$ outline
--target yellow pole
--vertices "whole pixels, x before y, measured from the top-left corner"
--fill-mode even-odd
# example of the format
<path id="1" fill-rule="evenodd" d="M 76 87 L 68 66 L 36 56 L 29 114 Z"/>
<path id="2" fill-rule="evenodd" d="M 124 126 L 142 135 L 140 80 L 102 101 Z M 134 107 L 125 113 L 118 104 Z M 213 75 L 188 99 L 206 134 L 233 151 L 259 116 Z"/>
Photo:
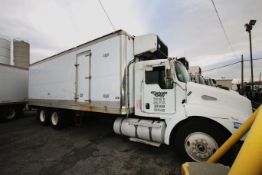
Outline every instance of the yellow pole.
<path id="1" fill-rule="evenodd" d="M 189 163 L 187 162 L 183 164 L 182 165 L 182 175 L 190 175 L 189 170 Z"/>
<path id="2" fill-rule="evenodd" d="M 250 128 L 253 123 L 260 108 L 262 108 L 262 107 L 260 107 L 244 122 L 236 132 L 232 134 L 226 142 L 210 157 L 207 162 L 210 163 L 216 163 L 227 151 L 231 149 L 234 144 L 236 144 L 237 140 L 238 142 Z"/>
<path id="3" fill-rule="evenodd" d="M 238 155 L 231 168 L 229 172 L 229 175 L 261 175 L 262 173 L 262 109 L 260 106 L 259 110 L 260 109 L 247 137 Z"/>

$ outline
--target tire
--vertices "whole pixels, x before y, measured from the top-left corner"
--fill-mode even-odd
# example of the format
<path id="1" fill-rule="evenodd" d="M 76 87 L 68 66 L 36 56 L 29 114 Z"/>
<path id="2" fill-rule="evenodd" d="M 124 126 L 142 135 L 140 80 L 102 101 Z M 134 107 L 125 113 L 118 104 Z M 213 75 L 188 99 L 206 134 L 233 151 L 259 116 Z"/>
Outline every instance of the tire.
<path id="1" fill-rule="evenodd" d="M 223 144 L 230 135 L 230 133 L 225 131 L 225 129 L 218 125 L 205 119 L 192 119 L 186 123 L 180 128 L 178 130 L 174 138 L 174 147 L 176 151 L 179 155 L 183 161 L 194 161 L 198 162 L 207 161 L 210 156 Z"/>
<path id="2" fill-rule="evenodd" d="M 5 109 L 4 114 L 4 119 L 7 120 L 12 120 L 16 118 L 18 113 L 17 112 L 16 108 L 8 107 L 10 108 Z"/>
<path id="3" fill-rule="evenodd" d="M 54 129 L 61 129 L 66 127 L 67 123 L 67 118 L 64 111 L 60 110 L 56 110 L 52 112 L 51 115 L 51 124 Z"/>
<path id="4" fill-rule="evenodd" d="M 40 124 L 44 126 L 48 126 L 50 123 L 50 113 L 48 109 L 39 109 L 37 113 L 37 118 Z"/>

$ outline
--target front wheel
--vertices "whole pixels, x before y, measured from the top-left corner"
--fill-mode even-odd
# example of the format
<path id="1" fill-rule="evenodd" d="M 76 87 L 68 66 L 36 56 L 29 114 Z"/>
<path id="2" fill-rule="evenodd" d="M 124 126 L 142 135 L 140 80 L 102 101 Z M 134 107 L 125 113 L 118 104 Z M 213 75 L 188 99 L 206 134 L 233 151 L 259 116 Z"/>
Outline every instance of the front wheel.
<path id="1" fill-rule="evenodd" d="M 184 124 L 178 131 L 175 136 L 175 147 L 176 151 L 180 154 L 181 158 L 185 161 L 194 161 L 198 162 L 207 161 L 212 154 L 218 149 L 220 145 L 222 145 L 229 136 L 229 133 L 225 132 L 221 127 L 217 125 L 212 122 L 208 122 L 205 120 L 191 120 Z"/>

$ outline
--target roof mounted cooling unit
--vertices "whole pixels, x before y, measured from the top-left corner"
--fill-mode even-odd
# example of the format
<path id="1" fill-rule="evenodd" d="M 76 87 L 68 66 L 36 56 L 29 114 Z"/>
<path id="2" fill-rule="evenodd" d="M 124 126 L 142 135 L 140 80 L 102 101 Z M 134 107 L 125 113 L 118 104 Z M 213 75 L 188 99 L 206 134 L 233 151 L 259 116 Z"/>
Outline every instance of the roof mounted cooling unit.
<path id="1" fill-rule="evenodd" d="M 145 34 L 147 35 L 143 35 L 135 37 L 134 42 L 134 54 L 142 60 L 165 59 L 168 57 L 168 49 L 167 47 L 161 40 L 157 35 L 153 34 Z"/>

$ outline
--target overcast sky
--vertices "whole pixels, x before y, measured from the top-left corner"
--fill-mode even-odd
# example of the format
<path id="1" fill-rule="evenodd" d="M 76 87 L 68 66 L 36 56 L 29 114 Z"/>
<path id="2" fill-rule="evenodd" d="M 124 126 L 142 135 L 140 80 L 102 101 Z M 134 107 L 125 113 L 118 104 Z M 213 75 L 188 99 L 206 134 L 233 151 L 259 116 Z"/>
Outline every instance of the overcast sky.
<path id="1" fill-rule="evenodd" d="M 257 23 L 252 31 L 254 58 L 262 58 L 262 0 L 214 0 L 235 53 L 232 52 L 226 40 L 210 0 L 115 0 L 101 0 L 117 30 L 122 29 L 133 35 L 139 35 L 147 33 L 156 33 L 168 45 L 169 51 L 169 56 L 182 57 L 186 57 L 189 61 L 191 65 L 199 65 L 204 70 L 230 63 L 240 60 L 240 55 L 243 54 L 245 59 L 249 59 L 249 51 L 248 34 L 245 30 L 244 25 L 251 19 L 256 19 Z M 46 0 L 42 1 L 38 0 L 0 0 L 0 34 L 8 36 L 11 38 L 19 37 L 30 42 L 31 46 L 31 63 L 42 59 L 53 54 L 57 53 L 113 31 L 113 30 L 97 0 Z M 240 78 L 240 63 L 236 65 L 214 71 L 204 72 L 204 76 L 209 76 L 213 78 Z M 254 61 L 254 73 L 255 79 L 258 79 L 260 72 L 262 72 L 262 60 L 258 61 Z M 245 62 L 245 79 L 249 81 L 250 75 L 249 62 Z"/>

